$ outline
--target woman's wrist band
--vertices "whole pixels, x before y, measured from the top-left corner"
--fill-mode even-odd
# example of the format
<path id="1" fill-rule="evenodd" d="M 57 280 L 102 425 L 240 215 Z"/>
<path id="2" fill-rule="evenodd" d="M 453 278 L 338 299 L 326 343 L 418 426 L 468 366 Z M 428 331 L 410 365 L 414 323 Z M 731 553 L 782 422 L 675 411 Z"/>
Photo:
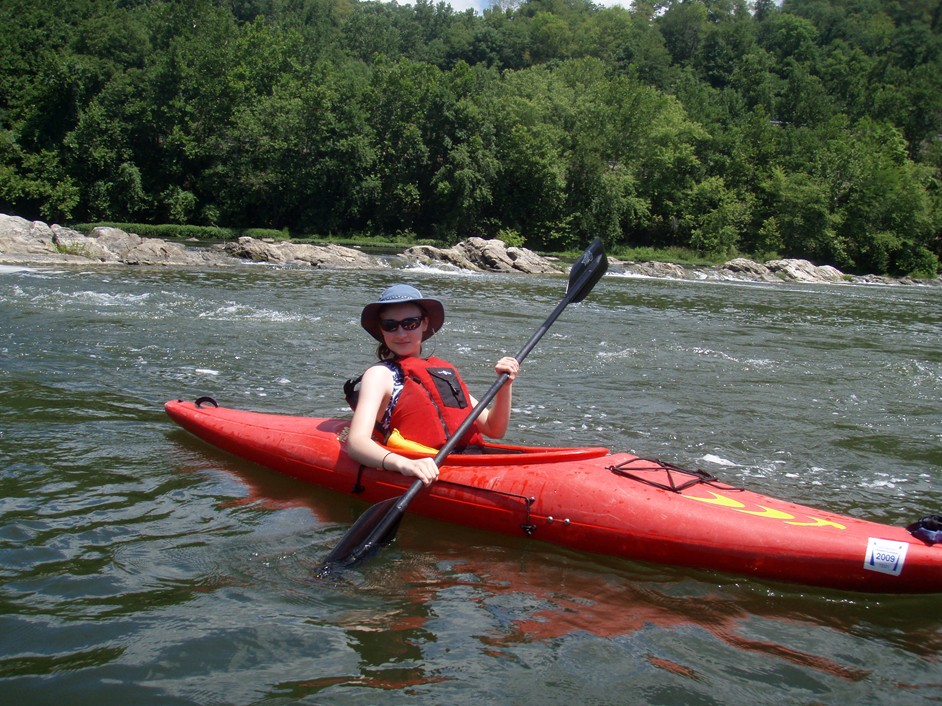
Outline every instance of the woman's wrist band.
<path id="1" fill-rule="evenodd" d="M 386 467 L 386 460 L 393 452 L 389 451 L 383 458 L 381 464 L 382 469 L 384 470 L 388 470 Z"/>

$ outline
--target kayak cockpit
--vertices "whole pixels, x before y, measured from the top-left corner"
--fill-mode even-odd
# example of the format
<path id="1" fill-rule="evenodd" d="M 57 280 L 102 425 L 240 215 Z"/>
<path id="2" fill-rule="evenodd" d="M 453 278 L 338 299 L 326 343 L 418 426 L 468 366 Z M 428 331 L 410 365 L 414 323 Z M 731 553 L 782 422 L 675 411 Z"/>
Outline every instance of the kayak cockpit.
<path id="1" fill-rule="evenodd" d="M 605 447 L 540 447 L 490 443 L 486 443 L 474 448 L 473 452 L 451 453 L 443 465 L 456 466 L 491 466 L 543 464 L 585 460 L 610 455 L 611 451 Z M 389 447 L 397 453 L 411 458 L 432 457 L 435 453 L 413 451 Z"/>

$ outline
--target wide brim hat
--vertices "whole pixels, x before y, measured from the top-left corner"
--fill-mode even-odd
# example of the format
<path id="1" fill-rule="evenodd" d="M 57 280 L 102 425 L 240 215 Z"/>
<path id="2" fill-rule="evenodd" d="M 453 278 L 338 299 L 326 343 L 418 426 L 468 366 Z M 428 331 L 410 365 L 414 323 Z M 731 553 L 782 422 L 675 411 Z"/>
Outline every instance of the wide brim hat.
<path id="1" fill-rule="evenodd" d="M 429 324 L 423 335 L 423 340 L 427 340 L 442 327 L 445 317 L 443 304 L 436 299 L 424 298 L 419 290 L 409 285 L 403 284 L 396 284 L 385 289 L 378 300 L 365 306 L 361 314 L 361 326 L 377 341 L 383 342 L 383 337 L 380 323 L 379 312 L 383 307 L 398 304 L 413 303 L 421 307 L 425 312 L 428 318 Z"/>

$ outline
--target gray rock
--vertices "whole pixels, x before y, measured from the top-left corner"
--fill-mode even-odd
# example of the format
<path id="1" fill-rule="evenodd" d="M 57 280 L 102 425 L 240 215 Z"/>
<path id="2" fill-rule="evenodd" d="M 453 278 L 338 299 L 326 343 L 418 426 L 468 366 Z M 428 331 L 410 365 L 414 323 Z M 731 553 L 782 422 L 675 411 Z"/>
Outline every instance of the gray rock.
<path id="1" fill-rule="evenodd" d="M 460 269 L 480 271 L 535 274 L 556 273 L 560 271 L 559 267 L 547 258 L 542 257 L 527 249 L 507 245 L 499 239 L 486 240 L 478 237 L 471 237 L 450 248 L 442 249 L 426 245 L 414 246 L 403 252 L 403 257 L 408 261 L 428 265 L 437 265 L 444 264 Z"/>
<path id="2" fill-rule="evenodd" d="M 691 274 L 683 267 L 674 263 L 656 262 L 645 262 L 641 263 L 635 263 L 631 269 L 638 274 L 655 277 L 682 279 L 687 279 L 691 278 Z"/>
<path id="3" fill-rule="evenodd" d="M 20 264 L 24 262 L 88 263 L 104 263 L 146 266 L 232 266 L 243 260 L 276 263 L 294 263 L 326 268 L 347 269 L 379 268 L 380 261 L 357 250 L 334 245 L 318 246 L 304 244 L 267 242 L 245 237 L 222 248 L 205 249 L 193 248 L 156 238 L 147 238 L 113 227 L 97 227 L 88 235 L 57 225 L 50 226 L 42 222 L 31 222 L 19 217 L 0 214 L 0 262 Z"/>
<path id="4" fill-rule="evenodd" d="M 798 282 L 817 283 L 827 282 L 834 283 L 846 281 L 845 275 L 839 270 L 831 266 L 816 266 L 807 260 L 793 259 L 767 261 L 766 266 L 774 273 L 787 280 Z"/>
<path id="5" fill-rule="evenodd" d="M 316 268 L 347 269 L 376 269 L 379 265 L 378 260 L 358 250 L 333 244 L 321 245 L 302 244 L 287 242 L 280 243 L 243 236 L 232 242 L 225 245 L 224 249 L 230 256 L 246 260 L 279 264 L 304 263 Z"/>
<path id="6" fill-rule="evenodd" d="M 19 217 L 0 214 L 0 254 L 11 256 L 24 255 L 51 255 L 56 253 L 56 246 L 53 240 L 54 232 L 47 224 L 37 221 L 31 222 Z"/>
<path id="7" fill-rule="evenodd" d="M 777 278 L 769 268 L 764 265 L 747 258 L 736 258 L 727 262 L 722 265 L 721 270 L 753 280 L 762 281 L 777 281 Z"/>
<path id="8" fill-rule="evenodd" d="M 68 228 L 0 213 L 0 264 L 71 263 L 79 264 L 102 263 L 150 266 L 232 266 L 244 261 L 302 265 L 327 269 L 376 269 L 388 267 L 385 263 L 356 249 L 335 245 L 313 245 L 242 237 L 236 241 L 209 248 L 193 248 L 159 239 L 147 238 L 115 228 L 98 227 L 87 236 Z M 736 258 L 717 268 L 698 268 L 689 270 L 677 264 L 652 262 L 642 263 L 622 262 L 610 257 L 611 269 L 648 276 L 678 279 L 728 279 L 732 277 L 752 281 L 897 285 L 902 284 L 942 286 L 942 277 L 919 281 L 871 275 L 850 277 L 831 266 L 817 266 L 805 260 L 789 259 L 771 261 L 761 264 L 745 258 Z M 444 249 L 416 245 L 401 254 L 407 262 L 450 266 L 467 270 L 537 274 L 561 272 L 556 262 L 524 248 L 510 247 L 498 239 L 470 238 L 450 248 Z"/>

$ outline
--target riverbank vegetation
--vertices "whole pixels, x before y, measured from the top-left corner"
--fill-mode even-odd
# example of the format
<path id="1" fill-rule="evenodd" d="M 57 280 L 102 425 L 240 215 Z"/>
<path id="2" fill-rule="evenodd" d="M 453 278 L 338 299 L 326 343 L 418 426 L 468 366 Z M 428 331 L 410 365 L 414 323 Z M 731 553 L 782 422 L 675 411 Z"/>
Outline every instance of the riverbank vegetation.
<path id="1" fill-rule="evenodd" d="M 629 9 L 597 6 L 583 0 L 504 0 L 479 16 L 422 0 L 413 5 L 343 0 L 7 0 L 0 8 L 5 38 L 0 49 L 0 212 L 67 223 L 98 221 L 193 224 L 239 231 L 251 227 L 278 235 L 454 242 L 469 236 L 498 237 L 542 251 L 578 250 L 598 235 L 612 248 L 682 248 L 710 259 L 735 255 L 801 257 L 850 272 L 935 275 L 942 252 L 942 9 L 924 0 L 762 0 L 639 0 Z"/>

